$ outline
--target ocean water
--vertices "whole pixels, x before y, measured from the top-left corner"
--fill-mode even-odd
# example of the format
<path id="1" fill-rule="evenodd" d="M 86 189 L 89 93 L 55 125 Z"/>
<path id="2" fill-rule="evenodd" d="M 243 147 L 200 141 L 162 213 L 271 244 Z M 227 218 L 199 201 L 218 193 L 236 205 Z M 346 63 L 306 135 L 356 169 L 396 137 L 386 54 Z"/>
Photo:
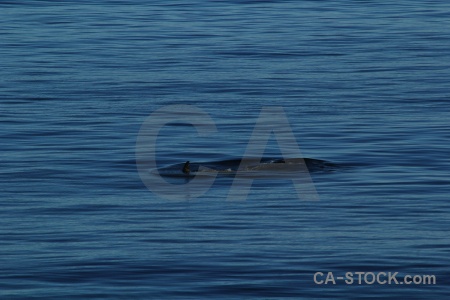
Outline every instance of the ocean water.
<path id="1" fill-rule="evenodd" d="M 376 1 L 173 1 L 29 1 L 0 1 L 0 196 L 0 299 L 424 299 L 446 299 L 450 294 L 450 122 L 450 5 L 444 1 L 398 1 L 391 3 Z M 289 123 L 284 132 L 292 132 L 303 157 L 323 162 L 327 167 L 309 170 L 318 198 L 317 202 L 299 199 L 294 181 L 267 173 L 254 181 L 244 201 L 230 201 L 229 195 L 236 177 L 219 175 L 200 197 L 189 197 L 190 181 L 182 176 L 165 179 L 179 195 L 187 194 L 186 199 L 171 201 L 148 189 L 141 179 L 136 161 L 137 143 L 143 124 L 155 111 L 170 107 L 187 107 L 200 110 L 213 121 L 216 132 L 201 137 L 197 132 L 199 119 L 188 111 L 181 114 L 187 121 L 170 121 L 159 129 L 155 147 L 157 170 L 176 170 L 187 161 L 228 168 L 227 163 L 244 157 L 263 108 L 282 108 Z M 403 275 L 436 275 L 436 284 L 384 284 L 367 282 L 315 284 L 315 272 L 345 276 L 345 272 L 398 272 L 399 282 Z M 282 147 L 273 133 L 264 151 L 264 157 L 282 158 Z M 199 176 L 193 179 L 202 184 L 206 179 Z"/>

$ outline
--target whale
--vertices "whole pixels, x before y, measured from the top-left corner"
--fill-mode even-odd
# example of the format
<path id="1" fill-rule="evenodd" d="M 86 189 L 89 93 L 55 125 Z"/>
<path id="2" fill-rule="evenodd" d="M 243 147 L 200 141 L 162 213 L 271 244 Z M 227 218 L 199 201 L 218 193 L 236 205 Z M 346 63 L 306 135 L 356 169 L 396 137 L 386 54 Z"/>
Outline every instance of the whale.
<path id="1" fill-rule="evenodd" d="M 324 160 L 308 158 L 270 158 L 266 157 L 261 159 L 253 159 L 249 158 L 243 159 L 231 159 L 215 161 L 194 162 L 188 161 L 182 162 L 169 165 L 153 170 L 153 173 L 158 174 L 163 177 L 184 177 L 207 176 L 234 176 L 238 174 L 243 175 L 268 177 L 279 175 L 288 175 L 294 172 L 331 172 L 337 169 L 338 165 Z"/>

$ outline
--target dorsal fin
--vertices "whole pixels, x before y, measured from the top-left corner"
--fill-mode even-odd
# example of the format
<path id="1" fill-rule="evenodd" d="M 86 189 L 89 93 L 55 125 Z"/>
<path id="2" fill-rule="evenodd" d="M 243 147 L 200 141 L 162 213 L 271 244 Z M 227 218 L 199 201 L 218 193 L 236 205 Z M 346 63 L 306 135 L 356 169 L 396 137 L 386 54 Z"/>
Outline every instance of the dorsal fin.
<path id="1" fill-rule="evenodd" d="M 188 174 L 190 173 L 190 167 L 189 169 L 190 165 L 190 162 L 188 161 L 187 160 L 182 169 L 182 171 L 183 173 Z"/>

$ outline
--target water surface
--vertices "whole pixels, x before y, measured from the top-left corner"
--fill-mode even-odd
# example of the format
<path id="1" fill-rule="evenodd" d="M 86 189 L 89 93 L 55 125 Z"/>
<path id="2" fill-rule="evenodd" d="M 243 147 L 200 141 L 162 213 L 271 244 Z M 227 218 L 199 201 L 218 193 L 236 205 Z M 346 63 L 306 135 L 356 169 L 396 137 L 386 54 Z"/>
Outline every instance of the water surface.
<path id="1" fill-rule="evenodd" d="M 321 298 L 364 299 L 374 298 L 443 299 L 449 295 L 450 213 L 449 147 L 450 5 L 439 1 L 381 3 L 370 1 L 151 1 L 85 1 L 17 1 L 0 3 L 0 77 L 1 162 L 0 175 L 1 206 L 0 215 L 0 294 L 2 299 L 221 299 Z M 192 105 L 208 113 L 218 128 L 216 134 L 200 137 L 191 123 L 168 124 L 161 129 L 156 145 L 158 166 L 164 167 L 191 162 L 219 162 L 243 158 L 262 106 L 283 107 L 303 157 L 345 166 L 330 172 L 310 172 L 320 201 L 300 201 L 290 179 L 270 178 L 255 180 L 246 201 L 226 201 L 234 177 L 219 176 L 203 197 L 171 203 L 148 190 L 139 178 L 135 161 L 135 145 L 142 122 L 155 110 L 173 104 Z M 436 274 L 437 285 L 345 285 L 316 285 L 312 278 L 318 270 L 342 276 L 347 272 L 398 272 L 402 274 Z M 274 137 L 270 138 L 264 156 L 279 158 L 281 153 Z"/>

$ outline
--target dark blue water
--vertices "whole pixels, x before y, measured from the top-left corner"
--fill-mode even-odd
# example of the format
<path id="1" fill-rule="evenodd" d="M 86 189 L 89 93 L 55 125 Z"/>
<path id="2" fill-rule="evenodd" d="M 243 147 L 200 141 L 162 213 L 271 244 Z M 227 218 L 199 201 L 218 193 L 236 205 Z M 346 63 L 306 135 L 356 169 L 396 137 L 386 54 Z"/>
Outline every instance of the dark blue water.
<path id="1" fill-rule="evenodd" d="M 337 298 L 348 299 L 444 299 L 450 295 L 450 177 L 450 5 L 443 1 L 307 1 L 101 1 L 0 1 L 0 193 L 0 299 L 279 299 Z M 160 130 L 156 146 L 158 166 L 164 167 L 191 162 L 222 162 L 244 156 L 262 106 L 283 107 L 303 156 L 338 166 L 329 171 L 310 172 L 320 201 L 300 201 L 292 182 L 278 177 L 255 180 L 245 201 L 227 201 L 234 177 L 219 177 L 202 197 L 172 202 L 148 190 L 138 174 L 135 157 L 137 137 L 142 124 L 152 112 L 168 105 L 192 105 L 209 114 L 218 129 L 214 135 L 199 137 L 195 127 L 187 123 L 171 123 Z M 317 271 L 343 276 L 347 272 L 397 272 L 401 274 L 437 275 L 436 285 L 344 284 L 315 284 L 313 278 Z M 280 157 L 279 147 L 272 135 L 265 151 L 267 157 Z M 185 193 L 189 183 L 177 182 L 179 191 Z"/>

